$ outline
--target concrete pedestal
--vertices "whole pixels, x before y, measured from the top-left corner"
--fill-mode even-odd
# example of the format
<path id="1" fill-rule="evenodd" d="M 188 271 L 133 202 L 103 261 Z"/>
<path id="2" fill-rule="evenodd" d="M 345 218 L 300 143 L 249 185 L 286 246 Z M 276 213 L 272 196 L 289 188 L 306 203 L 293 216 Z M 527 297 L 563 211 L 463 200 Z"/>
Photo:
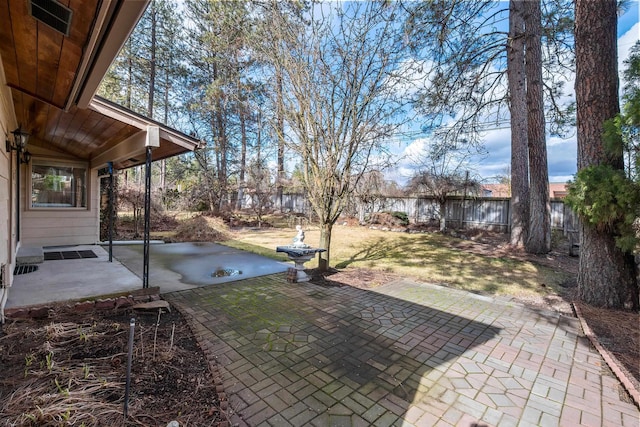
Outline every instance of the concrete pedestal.
<path id="1" fill-rule="evenodd" d="M 287 254 L 290 260 L 294 261 L 296 272 L 296 282 L 306 282 L 310 280 L 310 276 L 305 273 L 303 264 L 309 261 L 318 253 L 326 251 L 325 249 L 315 248 L 300 248 L 292 246 L 280 246 L 276 248 L 276 252 L 283 252 Z"/>
<path id="2" fill-rule="evenodd" d="M 315 254 L 306 255 L 300 256 L 293 256 L 290 254 L 288 254 L 289 258 L 294 261 L 296 272 L 296 282 L 306 282 L 310 280 L 310 276 L 305 273 L 304 268 L 304 263 L 311 260 Z"/>

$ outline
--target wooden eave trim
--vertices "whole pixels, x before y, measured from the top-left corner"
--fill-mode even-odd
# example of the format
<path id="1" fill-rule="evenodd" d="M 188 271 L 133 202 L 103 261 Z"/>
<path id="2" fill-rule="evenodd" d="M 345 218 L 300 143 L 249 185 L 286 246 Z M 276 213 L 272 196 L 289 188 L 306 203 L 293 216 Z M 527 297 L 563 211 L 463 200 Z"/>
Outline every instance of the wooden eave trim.
<path id="1" fill-rule="evenodd" d="M 111 0 L 104 0 L 101 4 L 99 10 L 96 15 L 96 21 L 92 28 L 93 28 L 91 35 L 85 49 L 76 77 L 64 107 L 66 113 L 73 105 L 79 93 L 92 60 L 101 35 L 104 33 L 103 29 L 107 27 L 108 21 L 113 12 L 116 2 Z"/>
<path id="2" fill-rule="evenodd" d="M 124 108 L 99 97 L 94 97 L 90 103 L 89 108 L 99 113 L 139 129 L 146 132 L 148 126 L 158 126 L 160 129 L 160 138 L 168 141 L 189 151 L 193 151 L 204 146 L 203 142 L 185 134 L 153 120 L 144 117 Z"/>
<path id="3" fill-rule="evenodd" d="M 99 14 L 101 18 L 106 18 L 104 22 L 96 23 L 95 31 L 97 36 L 92 35 L 91 41 L 93 49 L 86 52 L 84 56 L 89 58 L 85 64 L 83 59 L 84 68 L 82 71 L 85 75 L 78 74 L 79 79 L 74 85 L 74 91 L 67 102 L 67 109 L 74 104 L 83 109 L 88 108 L 98 88 L 109 68 L 145 11 L 150 0 L 129 1 L 125 0 L 107 0 L 104 4 Z"/>

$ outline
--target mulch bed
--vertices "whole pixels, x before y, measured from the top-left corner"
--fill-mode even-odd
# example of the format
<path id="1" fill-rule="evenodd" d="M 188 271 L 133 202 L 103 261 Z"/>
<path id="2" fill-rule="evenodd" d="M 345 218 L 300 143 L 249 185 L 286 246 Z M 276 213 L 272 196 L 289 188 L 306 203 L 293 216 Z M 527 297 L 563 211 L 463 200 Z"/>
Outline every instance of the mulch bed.
<path id="1" fill-rule="evenodd" d="M 8 320 L 0 333 L 0 364 L 2 371 L 0 378 L 0 426 L 53 426 L 68 425 L 101 426 L 163 426 L 175 419 L 182 425 L 219 425 L 223 420 L 215 384 L 207 361 L 182 316 L 175 309 L 170 312 L 131 313 L 131 309 L 80 314 L 63 309 L 50 311 L 48 319 L 30 319 Z M 130 320 L 133 315 L 136 319 L 127 422 L 123 418 Z"/>
<path id="2" fill-rule="evenodd" d="M 623 369 L 637 390 L 640 390 L 640 313 L 636 312 L 598 308 L 582 303 L 576 303 L 582 315 L 602 346 L 608 350 L 622 364 Z"/>

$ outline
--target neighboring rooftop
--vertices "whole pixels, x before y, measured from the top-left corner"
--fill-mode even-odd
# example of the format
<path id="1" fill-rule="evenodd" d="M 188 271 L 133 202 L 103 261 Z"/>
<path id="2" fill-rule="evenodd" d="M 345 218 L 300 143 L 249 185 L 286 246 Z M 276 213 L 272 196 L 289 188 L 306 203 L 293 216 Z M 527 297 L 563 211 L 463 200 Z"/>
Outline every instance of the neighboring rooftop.
<path id="1" fill-rule="evenodd" d="M 507 198 L 511 197 L 511 189 L 509 184 L 483 184 L 481 188 L 481 196 L 484 197 Z M 549 193 L 551 198 L 562 199 L 568 195 L 567 183 L 549 183 Z"/>

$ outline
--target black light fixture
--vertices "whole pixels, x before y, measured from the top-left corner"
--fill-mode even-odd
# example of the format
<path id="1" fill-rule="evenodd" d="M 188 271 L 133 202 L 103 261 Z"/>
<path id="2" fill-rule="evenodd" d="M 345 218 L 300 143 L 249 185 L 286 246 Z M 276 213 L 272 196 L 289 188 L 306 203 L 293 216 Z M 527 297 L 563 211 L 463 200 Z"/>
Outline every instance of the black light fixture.
<path id="1" fill-rule="evenodd" d="M 21 126 L 12 132 L 14 141 L 12 145 L 11 140 L 6 139 L 6 152 L 17 151 L 18 153 L 18 157 L 23 163 L 27 163 L 31 160 L 31 155 L 26 149 L 27 144 L 30 134 L 23 130 L 22 130 Z"/>
<path id="2" fill-rule="evenodd" d="M 20 171 L 22 162 L 26 164 L 31 160 L 31 154 L 26 149 L 27 143 L 30 135 L 19 126 L 16 130 L 12 132 L 14 142 L 12 144 L 7 137 L 6 142 L 6 152 L 17 151 L 16 161 L 17 165 L 16 178 L 16 192 L 15 190 L 16 198 L 15 204 L 16 220 L 16 241 L 20 241 L 21 228 L 20 223 L 20 179 L 21 175 Z"/>

